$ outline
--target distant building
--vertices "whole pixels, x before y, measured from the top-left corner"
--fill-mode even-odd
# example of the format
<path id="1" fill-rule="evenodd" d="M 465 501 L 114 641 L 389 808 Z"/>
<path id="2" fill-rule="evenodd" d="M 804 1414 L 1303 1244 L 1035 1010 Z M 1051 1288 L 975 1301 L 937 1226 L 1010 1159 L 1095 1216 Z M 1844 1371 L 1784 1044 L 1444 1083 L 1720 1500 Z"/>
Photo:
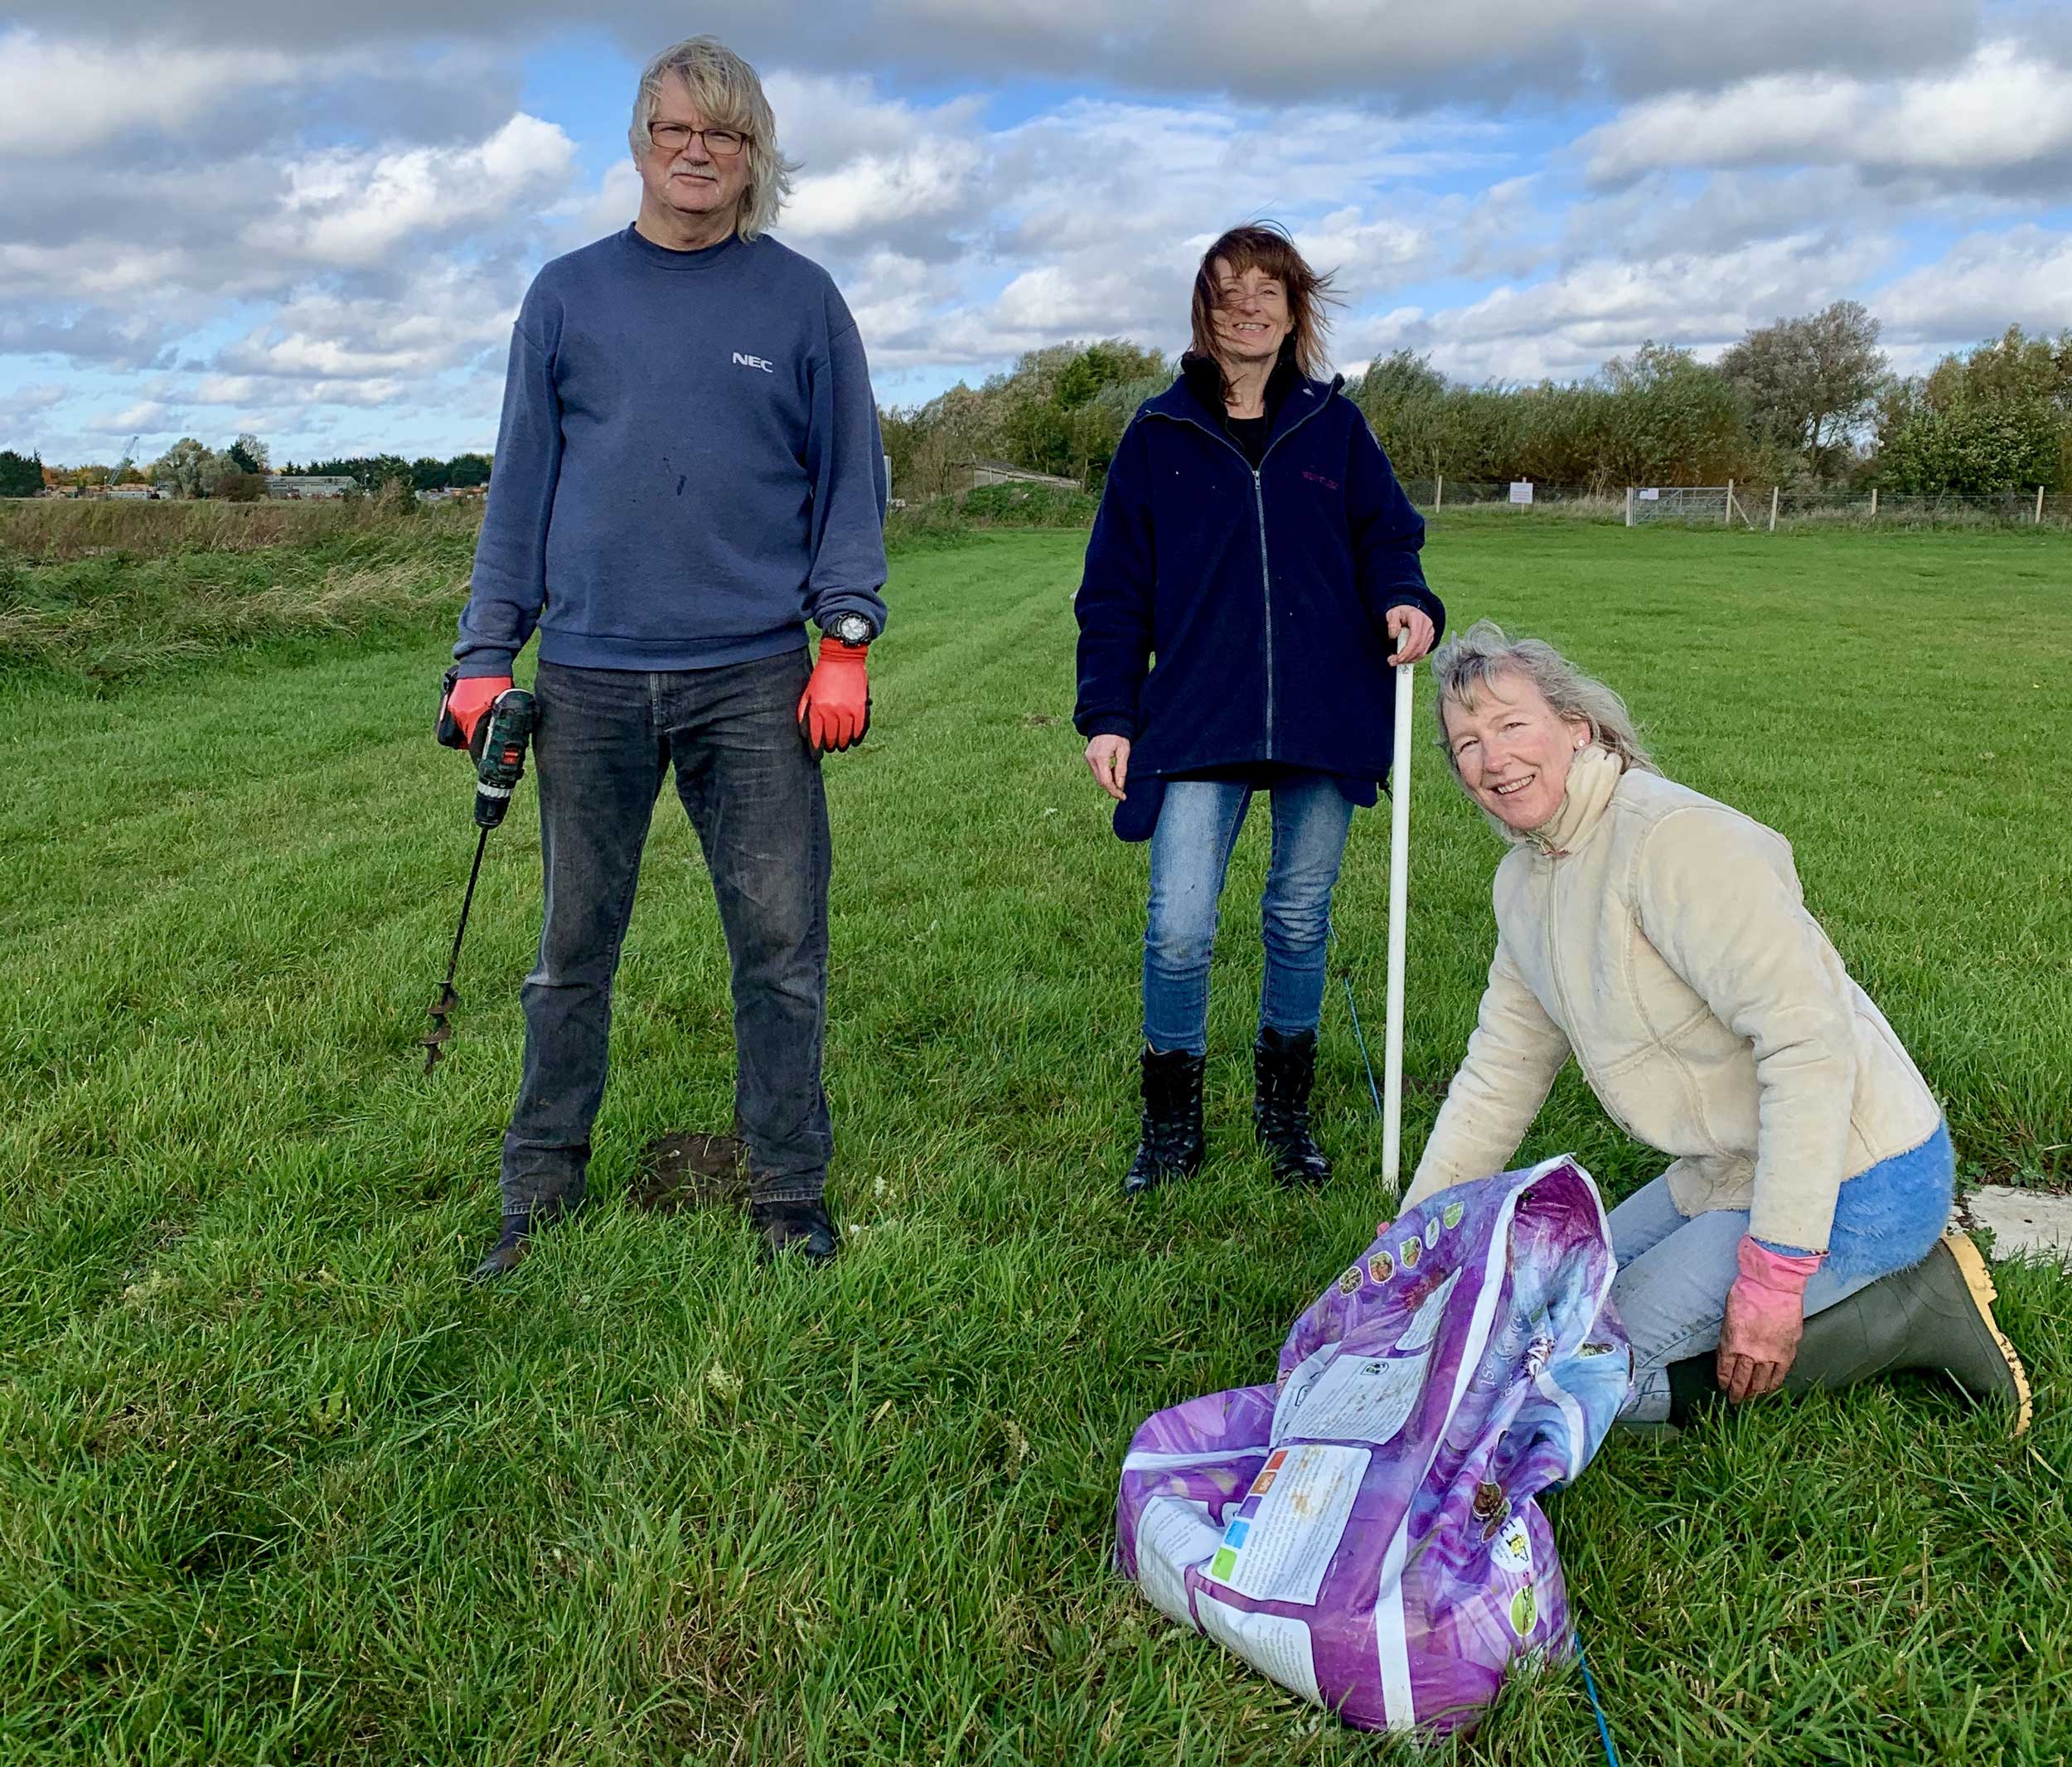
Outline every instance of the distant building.
<path id="1" fill-rule="evenodd" d="M 158 493 L 149 485 L 124 484 L 109 487 L 105 494 L 108 499 L 123 501 L 158 501 Z"/>
<path id="2" fill-rule="evenodd" d="M 348 477 L 286 476 L 269 474 L 266 479 L 266 495 L 270 498 L 296 500 L 343 498 L 358 493 L 360 487 L 356 481 Z"/>

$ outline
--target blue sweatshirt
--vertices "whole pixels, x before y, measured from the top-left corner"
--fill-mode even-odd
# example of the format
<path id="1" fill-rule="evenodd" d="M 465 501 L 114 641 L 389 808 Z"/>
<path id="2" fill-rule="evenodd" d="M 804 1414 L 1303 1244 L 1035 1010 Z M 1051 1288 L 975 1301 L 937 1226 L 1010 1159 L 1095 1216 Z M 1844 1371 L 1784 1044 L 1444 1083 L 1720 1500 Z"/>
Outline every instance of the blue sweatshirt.
<path id="1" fill-rule="evenodd" d="M 885 621 L 882 446 L 864 350 L 854 322 L 826 272 L 767 236 L 681 253 L 656 246 L 631 227 L 545 265 L 526 295 L 514 329 L 494 471 L 455 656 L 464 676 L 506 675 L 536 625 L 541 659 L 573 666 L 655 671 L 710 667 L 768 657 L 805 645 L 804 622 L 859 612 L 881 629 Z"/>

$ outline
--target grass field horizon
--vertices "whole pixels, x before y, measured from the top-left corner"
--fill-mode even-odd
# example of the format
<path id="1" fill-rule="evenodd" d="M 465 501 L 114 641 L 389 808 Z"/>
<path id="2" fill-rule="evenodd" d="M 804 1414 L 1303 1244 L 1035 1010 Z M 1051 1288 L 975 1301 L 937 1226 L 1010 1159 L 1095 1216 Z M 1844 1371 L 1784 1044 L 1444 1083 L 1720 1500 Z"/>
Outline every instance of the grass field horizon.
<path id="1" fill-rule="evenodd" d="M 533 790 L 490 845 L 447 1064 L 428 1080 L 418 1050 L 472 850 L 467 770 L 428 739 L 463 543 L 375 530 L 269 554 L 35 566 L 21 607 L 115 600 L 90 641 L 123 662 L 97 680 L 61 646 L 0 675 L 8 906 L 0 925 L 0 1760 L 1353 1762 L 1394 1758 L 1160 1619 L 1110 1568 L 1116 1471 L 1136 1423 L 1187 1396 L 1263 1378 L 1287 1324 L 1366 1242 L 1380 1213 L 1378 1135 L 1337 979 L 1325 1003 L 1319 1108 L 1339 1176 L 1319 1198 L 1281 1193 L 1246 1141 L 1263 829 L 1240 843 L 1214 968 L 1208 1168 L 1135 1208 L 1115 1191 L 1131 1140 L 1144 853 L 1115 842 L 1069 724 L 1077 532 L 947 535 L 896 559 L 867 746 L 826 764 L 836 844 L 829 1062 L 845 1256 L 831 1271 L 759 1268 L 746 1227 L 722 1209 L 650 1216 L 626 1202 L 651 1140 L 728 1125 L 732 1057 L 724 956 L 703 864 L 671 792 L 659 804 L 622 975 L 588 1214 L 491 1290 L 461 1281 L 493 1227 L 496 1145 L 514 1084 L 540 889 Z M 1426 564 L 1457 629 L 1481 615 L 1554 641 L 1626 695 L 1666 771 L 1787 834 L 1813 909 L 1944 1100 L 1966 1179 L 2063 1187 L 2072 1169 L 2072 971 L 2068 971 L 2072 549 L 2048 532 L 1723 534 L 1497 519 L 1433 525 Z M 2057 1762 L 2072 1754 L 2070 1278 L 2002 1265 L 2002 1315 L 2038 1389 L 2029 1438 L 1919 1381 L 1758 1409 L 1662 1440 L 1617 1438 L 1550 1510 L 1579 1626 L 1629 1760 Z M 1416 761 L 1406 1148 L 1414 1158 L 1466 1037 L 1489 954 L 1495 839 L 1445 779 L 1423 707 Z M 153 651 L 191 583 L 305 584 L 385 570 L 379 617 L 286 630 L 224 616 Z M 1579 1678 L 1566 1669 L 1513 1683 L 1460 1760 L 1566 1765 L 1599 1750 Z M 1337 903 L 1338 954 L 1370 1025 L 1381 1015 L 1387 826 L 1358 818 Z M 1573 1150 L 1615 1199 L 1659 1167 L 1601 1116 L 1570 1072 L 1518 1155 Z"/>

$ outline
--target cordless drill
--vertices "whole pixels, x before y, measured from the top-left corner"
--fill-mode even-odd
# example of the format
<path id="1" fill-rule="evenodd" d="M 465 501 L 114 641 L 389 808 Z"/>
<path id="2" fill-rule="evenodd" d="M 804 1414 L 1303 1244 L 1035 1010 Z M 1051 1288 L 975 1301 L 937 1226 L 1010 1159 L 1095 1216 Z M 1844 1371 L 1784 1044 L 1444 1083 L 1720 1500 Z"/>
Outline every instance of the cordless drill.
<path id="1" fill-rule="evenodd" d="M 466 734 L 449 708 L 459 671 L 457 666 L 448 668 L 443 677 L 435 737 L 442 745 L 467 751 L 477 763 L 478 777 L 474 819 L 477 826 L 487 830 L 501 824 L 514 789 L 521 777 L 536 716 L 533 695 L 514 687 L 498 695 L 487 713 L 478 719 L 472 738 Z"/>
<path id="2" fill-rule="evenodd" d="M 533 733 L 535 714 L 534 695 L 522 689 L 511 688 L 497 697 L 488 713 L 478 721 L 474 738 L 467 750 L 477 762 L 477 779 L 473 820 L 484 831 L 499 825 L 504 818 L 516 787 L 523 776 L 525 758 Z"/>
<path id="3" fill-rule="evenodd" d="M 421 1042 L 427 1050 L 425 1072 L 432 1072 L 452 1034 L 446 1019 L 460 1001 L 453 984 L 489 831 L 504 821 L 515 788 L 521 778 L 535 720 L 535 702 L 532 693 L 516 687 L 501 693 L 477 722 L 472 741 L 463 732 L 448 707 L 457 669 L 445 675 L 435 735 L 441 744 L 467 751 L 476 763 L 477 778 L 473 820 L 480 832 L 445 980 L 429 1009 L 433 1029 Z"/>

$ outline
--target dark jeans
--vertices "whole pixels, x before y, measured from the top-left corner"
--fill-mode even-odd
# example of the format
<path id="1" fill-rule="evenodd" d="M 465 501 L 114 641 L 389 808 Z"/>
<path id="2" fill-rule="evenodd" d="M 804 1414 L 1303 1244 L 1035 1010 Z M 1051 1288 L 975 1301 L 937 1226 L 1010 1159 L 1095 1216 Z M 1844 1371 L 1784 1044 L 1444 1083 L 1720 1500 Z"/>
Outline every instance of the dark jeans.
<path id="1" fill-rule="evenodd" d="M 651 673 L 540 666 L 534 750 L 542 828 L 545 913 L 538 965 L 521 990 L 527 1029 L 522 1082 L 502 1148 L 501 1193 L 506 1213 L 580 1197 L 607 1073 L 611 995 L 652 811 L 670 768 L 704 853 L 730 956 L 737 1061 L 735 1126 L 746 1144 L 758 1200 L 810 1199 L 821 1195 L 833 1142 L 821 1073 L 826 982 L 830 839 L 820 766 L 798 729 L 794 711 L 811 668 L 804 649 L 777 657 L 704 670 Z"/>

